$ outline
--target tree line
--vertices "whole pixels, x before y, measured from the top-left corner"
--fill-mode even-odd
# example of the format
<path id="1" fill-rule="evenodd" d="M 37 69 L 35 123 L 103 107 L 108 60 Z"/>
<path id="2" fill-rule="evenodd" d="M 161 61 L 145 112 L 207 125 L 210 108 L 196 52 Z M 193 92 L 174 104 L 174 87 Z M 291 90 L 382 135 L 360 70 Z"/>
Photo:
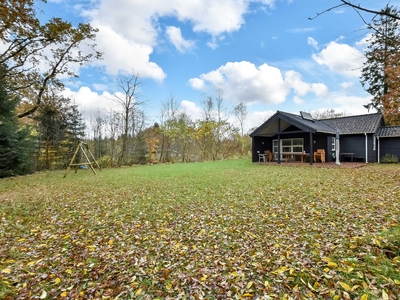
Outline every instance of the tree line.
<path id="1" fill-rule="evenodd" d="M 161 104 L 158 121 L 150 125 L 144 109 L 145 101 L 141 101 L 138 89 L 140 83 L 138 74 L 134 74 L 128 77 L 117 78 L 118 85 L 124 93 L 116 94 L 114 100 L 116 104 L 113 110 L 103 111 L 99 110 L 91 116 L 88 128 L 88 135 L 87 142 L 94 151 L 100 165 L 104 167 L 146 163 L 191 162 L 223 159 L 231 157 L 237 157 L 249 154 L 251 147 L 251 141 L 244 129 L 247 113 L 247 109 L 243 102 L 233 107 L 228 107 L 223 98 L 223 92 L 218 89 L 215 96 L 205 96 L 202 102 L 202 116 L 194 120 L 185 111 L 181 110 L 178 102 L 172 95 Z"/>

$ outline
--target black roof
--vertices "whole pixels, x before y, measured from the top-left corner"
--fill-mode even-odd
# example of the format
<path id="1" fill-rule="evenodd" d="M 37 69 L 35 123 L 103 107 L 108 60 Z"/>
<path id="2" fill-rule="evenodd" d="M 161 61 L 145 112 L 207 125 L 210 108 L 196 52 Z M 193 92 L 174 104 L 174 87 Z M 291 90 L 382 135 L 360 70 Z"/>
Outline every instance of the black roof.
<path id="1" fill-rule="evenodd" d="M 276 134 L 278 130 L 276 123 L 278 119 L 284 120 L 287 124 L 291 124 L 306 132 L 320 132 L 334 134 L 335 130 L 330 127 L 320 120 L 310 120 L 304 119 L 299 115 L 292 114 L 286 112 L 278 111 L 249 135 L 252 137 L 256 135 L 265 136 L 272 136 Z M 270 127 L 270 130 L 264 130 L 268 127 Z"/>
<path id="2" fill-rule="evenodd" d="M 276 129 L 266 133 L 266 127 L 271 126 L 273 127 L 273 122 L 279 118 L 299 128 L 304 131 L 311 132 L 318 132 L 334 134 L 338 131 L 341 135 L 352 134 L 377 133 L 379 128 L 385 124 L 381 113 L 367 114 L 363 115 L 349 116 L 329 119 L 313 120 L 303 119 L 300 115 L 279 111 L 276 112 L 276 113 L 251 133 L 250 136 L 272 134 L 276 133 Z M 386 130 L 382 130 L 381 136 L 400 136 L 399 129 L 400 131 L 400 125 L 398 129 L 391 129 L 394 127 L 382 127 Z"/>
<path id="3" fill-rule="evenodd" d="M 372 133 L 376 133 L 378 129 L 381 125 L 384 125 L 382 115 L 381 113 L 376 113 L 372 114 L 360 115 L 343 117 L 321 120 L 326 124 L 334 129 L 339 131 L 340 134 L 357 134 Z"/>
<path id="4" fill-rule="evenodd" d="M 335 130 L 331 127 L 323 122 L 324 121 L 313 119 L 315 120 L 310 120 L 304 119 L 299 115 L 283 112 L 279 112 L 282 114 L 294 119 L 298 122 L 304 126 L 309 128 L 311 130 L 309 131 L 318 132 L 331 133 L 335 133 Z"/>
<path id="5" fill-rule="evenodd" d="M 384 127 L 380 127 L 377 133 L 377 136 L 382 137 L 400 137 L 400 126 L 382 126 Z"/>

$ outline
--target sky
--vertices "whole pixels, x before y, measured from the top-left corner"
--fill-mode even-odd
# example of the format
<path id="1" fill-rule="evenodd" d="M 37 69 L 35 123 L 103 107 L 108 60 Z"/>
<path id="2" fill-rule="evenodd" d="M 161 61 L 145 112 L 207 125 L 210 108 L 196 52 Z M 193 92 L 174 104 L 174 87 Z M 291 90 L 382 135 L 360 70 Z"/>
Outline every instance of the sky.
<path id="1" fill-rule="evenodd" d="M 75 100 L 86 119 L 98 111 L 109 110 L 116 107 L 112 96 L 119 91 L 115 83 L 115 76 L 122 74 L 139 74 L 140 86 L 140 100 L 145 102 L 143 108 L 149 117 L 149 125 L 158 121 L 163 103 L 172 98 L 180 104 L 180 109 L 190 115 L 193 120 L 201 118 L 202 102 L 208 96 L 215 97 L 217 89 L 222 91 L 225 107 L 230 109 L 241 102 L 247 105 L 246 129 L 257 127 L 278 110 L 292 113 L 320 111 L 330 109 L 350 115 L 369 113 L 363 106 L 370 101 L 371 96 L 365 92 L 360 83 L 361 68 L 365 59 L 363 54 L 370 33 L 359 15 L 350 7 L 338 7 L 315 17 L 330 8 L 340 4 L 339 0 L 113 0 L 50 0 L 43 7 L 42 18 L 60 17 L 74 24 L 89 23 L 100 31 L 96 35 L 97 50 L 103 52 L 103 60 L 81 67 L 78 71 L 79 78 L 74 83 L 67 81 L 65 95 Z M 356 4 L 378 10 L 386 5 L 387 0 L 358 0 Z M 374 15 L 363 13 L 364 19 L 369 22 Z M 399 6 L 400 1 L 391 1 L 392 6 Z"/>

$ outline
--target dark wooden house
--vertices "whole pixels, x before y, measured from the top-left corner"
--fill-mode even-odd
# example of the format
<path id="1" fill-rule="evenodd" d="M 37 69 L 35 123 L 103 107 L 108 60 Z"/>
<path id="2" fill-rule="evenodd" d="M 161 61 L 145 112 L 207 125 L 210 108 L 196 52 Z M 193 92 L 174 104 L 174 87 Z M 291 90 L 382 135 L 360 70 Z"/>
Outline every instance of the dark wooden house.
<path id="1" fill-rule="evenodd" d="M 384 154 L 393 154 L 400 158 L 400 126 L 385 126 L 384 120 L 381 113 L 352 116 L 320 120 L 315 120 L 307 113 L 303 112 L 299 115 L 278 111 L 275 114 L 251 133 L 252 143 L 252 162 L 258 162 L 267 149 L 272 152 L 275 161 L 280 162 L 285 159 L 298 160 L 306 160 L 313 164 L 313 153 L 319 149 L 324 149 L 326 162 L 336 161 L 336 154 L 341 161 L 379 162 Z M 284 155 L 291 153 L 294 155 Z"/>

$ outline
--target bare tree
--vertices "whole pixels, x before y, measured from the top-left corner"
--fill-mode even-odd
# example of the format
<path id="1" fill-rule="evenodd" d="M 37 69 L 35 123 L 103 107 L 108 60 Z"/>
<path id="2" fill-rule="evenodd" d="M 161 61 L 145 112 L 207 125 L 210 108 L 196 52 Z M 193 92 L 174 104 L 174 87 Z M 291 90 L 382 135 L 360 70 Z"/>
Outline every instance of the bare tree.
<path id="1" fill-rule="evenodd" d="M 138 73 L 132 72 L 132 74 L 128 76 L 121 75 L 115 78 L 118 86 L 122 93 L 114 93 L 114 99 L 119 106 L 122 110 L 123 128 L 122 141 L 122 145 L 120 155 L 119 154 L 117 165 L 120 166 L 123 162 L 124 158 L 126 154 L 128 137 L 129 129 L 131 128 L 131 124 L 132 116 L 136 111 L 140 105 L 141 105 L 146 101 L 139 101 L 139 88 L 141 84 Z"/>
<path id="2" fill-rule="evenodd" d="M 340 3 L 334 6 L 332 6 L 325 10 L 321 12 L 316 13 L 316 16 L 308 18 L 311 20 L 315 20 L 314 19 L 321 15 L 337 8 L 347 6 L 352 8 L 359 14 L 361 13 L 359 12 L 364 12 L 372 14 L 376 16 L 376 15 L 387 16 L 395 19 L 400 20 L 400 18 L 397 14 L 393 14 L 389 9 L 377 10 L 366 7 L 359 4 L 355 4 L 350 1 L 344 0 L 338 0 L 341 2 Z M 388 5 L 386 5 L 387 9 Z M 388 3 L 389 5 L 389 0 Z"/>
<path id="3" fill-rule="evenodd" d="M 170 95 L 168 99 L 164 102 L 162 104 L 161 112 L 160 116 L 161 130 L 162 135 L 161 138 L 161 144 L 160 159 L 165 162 L 170 162 L 170 136 L 169 131 L 171 130 L 171 126 L 176 120 L 178 113 L 179 103 L 175 99 L 173 95 Z"/>
<path id="4" fill-rule="evenodd" d="M 243 156 L 244 150 L 244 124 L 246 120 L 248 114 L 246 105 L 242 102 L 239 103 L 239 104 L 234 107 L 234 112 L 236 119 L 239 124 L 240 128 L 240 139 L 241 153 Z"/>

